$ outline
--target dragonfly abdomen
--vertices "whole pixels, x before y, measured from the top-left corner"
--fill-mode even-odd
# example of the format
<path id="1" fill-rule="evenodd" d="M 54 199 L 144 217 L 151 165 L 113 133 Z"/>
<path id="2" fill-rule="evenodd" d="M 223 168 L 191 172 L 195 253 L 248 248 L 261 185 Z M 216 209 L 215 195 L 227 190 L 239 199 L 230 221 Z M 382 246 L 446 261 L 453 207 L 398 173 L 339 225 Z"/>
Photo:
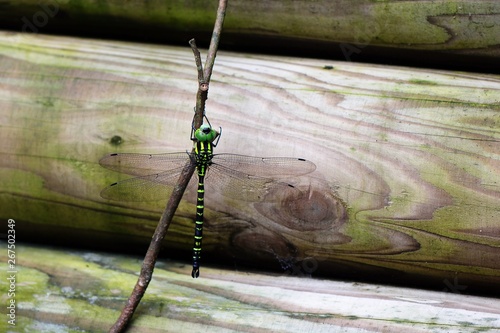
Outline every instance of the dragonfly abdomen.
<path id="1" fill-rule="evenodd" d="M 193 264 L 192 277 L 196 279 L 199 275 L 200 260 L 201 254 L 202 238 L 204 218 L 204 179 L 208 166 L 210 163 L 213 156 L 212 149 L 212 142 L 197 142 L 195 151 L 197 160 L 197 171 L 199 180 L 198 183 L 195 225 L 194 241 L 193 250 Z"/>
<path id="2" fill-rule="evenodd" d="M 204 175 L 199 172 L 199 179 L 197 195 L 196 213 L 195 224 L 194 242 L 193 249 L 193 264 L 192 277 L 196 279 L 199 275 L 200 260 L 201 252 L 202 235 L 203 231 L 204 213 Z"/>

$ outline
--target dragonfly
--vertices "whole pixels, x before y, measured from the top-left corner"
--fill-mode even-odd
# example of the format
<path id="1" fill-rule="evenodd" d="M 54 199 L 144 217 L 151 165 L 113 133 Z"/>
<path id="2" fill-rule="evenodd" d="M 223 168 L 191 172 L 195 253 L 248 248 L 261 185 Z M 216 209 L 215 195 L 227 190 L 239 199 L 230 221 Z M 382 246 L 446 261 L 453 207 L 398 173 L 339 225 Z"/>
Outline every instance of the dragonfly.
<path id="1" fill-rule="evenodd" d="M 124 201 L 154 201 L 168 198 L 177 182 L 180 174 L 187 163 L 195 163 L 198 178 L 194 238 L 192 262 L 192 278 L 199 277 L 204 214 L 205 180 L 210 187 L 210 191 L 217 191 L 226 197 L 234 199 L 255 202 L 266 200 L 270 191 L 278 191 L 282 190 L 300 192 L 298 188 L 282 180 L 286 177 L 304 175 L 312 172 L 317 168 L 313 162 L 301 158 L 283 157 L 257 157 L 226 153 L 214 155 L 213 151 L 218 143 L 222 129 L 218 130 L 213 129 L 207 118 L 207 124 L 203 124 L 197 129 L 192 128 L 191 139 L 194 143 L 192 152 L 182 152 L 158 154 L 116 153 L 109 154 L 100 159 L 99 164 L 105 168 L 137 177 L 117 182 L 112 184 L 101 191 L 101 196 L 106 199 Z M 192 179 L 190 183 L 190 187 L 195 187 L 196 180 Z"/>

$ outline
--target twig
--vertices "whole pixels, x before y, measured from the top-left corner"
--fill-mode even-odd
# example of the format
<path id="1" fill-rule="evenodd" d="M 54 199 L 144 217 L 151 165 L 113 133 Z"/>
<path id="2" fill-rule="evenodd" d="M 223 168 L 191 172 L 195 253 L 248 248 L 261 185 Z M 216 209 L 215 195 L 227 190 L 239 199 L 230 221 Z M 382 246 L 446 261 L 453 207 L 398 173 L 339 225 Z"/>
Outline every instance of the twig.
<path id="1" fill-rule="evenodd" d="M 227 4 L 227 0 L 220 0 L 213 32 L 211 41 L 207 55 L 205 66 L 204 78 L 207 83 L 209 82 L 212 74 L 212 70 L 214 65 L 220 39 L 223 24 L 225 16 Z"/>
<path id="2" fill-rule="evenodd" d="M 124 331 L 129 323 L 147 288 L 151 280 L 156 260 L 159 254 L 162 242 L 185 190 L 195 170 L 196 166 L 194 162 L 190 161 L 184 168 L 180 176 L 177 184 L 173 191 L 152 238 L 150 245 L 144 259 L 138 280 L 127 302 L 118 319 L 109 332 L 113 333 Z M 198 128 L 202 125 L 205 108 L 205 103 L 208 96 L 208 89 L 219 41 L 227 4 L 227 0 L 220 0 L 214 30 L 205 65 L 205 71 L 203 71 L 200 54 L 196 46 L 194 39 L 189 42 L 195 55 L 195 59 L 197 67 L 199 85 L 197 94 L 195 114 L 193 120 L 193 127 Z"/>
<path id="3" fill-rule="evenodd" d="M 143 262 L 139 278 L 125 306 L 116 322 L 112 327 L 109 332 L 122 332 L 129 323 L 147 288 L 151 280 L 156 260 L 160 251 L 162 239 L 163 240 L 184 192 L 195 169 L 195 163 L 189 163 L 183 170 L 181 174 L 177 185 L 171 195 L 165 210 L 162 215 L 153 236 Z"/>
<path id="4" fill-rule="evenodd" d="M 190 39 L 189 43 L 192 49 L 197 67 L 198 77 L 198 89 L 196 97 L 196 101 L 195 114 L 193 120 L 193 125 L 195 128 L 199 128 L 203 122 L 203 117 L 205 110 L 205 104 L 208 97 L 208 83 L 205 79 L 201 57 L 200 53 L 196 45 L 195 39 Z"/>
<path id="5" fill-rule="evenodd" d="M 197 47 L 194 39 L 189 41 L 194 54 L 197 66 L 199 86 L 196 101 L 196 106 L 193 124 L 197 129 L 202 124 L 205 111 L 205 103 L 208 97 L 209 84 L 218 48 L 221 33 L 226 11 L 227 4 L 227 0 L 220 0 L 210 45 L 205 63 L 205 70 L 203 70 L 200 53 Z"/>

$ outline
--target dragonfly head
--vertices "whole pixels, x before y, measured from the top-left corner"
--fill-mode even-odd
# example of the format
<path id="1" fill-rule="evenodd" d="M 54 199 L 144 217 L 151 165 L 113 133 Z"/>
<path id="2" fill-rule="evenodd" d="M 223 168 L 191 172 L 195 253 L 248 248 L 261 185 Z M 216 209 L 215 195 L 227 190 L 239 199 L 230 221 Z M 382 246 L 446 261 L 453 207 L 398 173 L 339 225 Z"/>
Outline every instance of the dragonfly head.
<path id="1" fill-rule="evenodd" d="M 203 124 L 196 130 L 194 135 L 197 140 L 201 142 L 212 142 L 216 139 L 219 134 L 216 130 L 213 129 L 210 125 L 206 124 Z"/>

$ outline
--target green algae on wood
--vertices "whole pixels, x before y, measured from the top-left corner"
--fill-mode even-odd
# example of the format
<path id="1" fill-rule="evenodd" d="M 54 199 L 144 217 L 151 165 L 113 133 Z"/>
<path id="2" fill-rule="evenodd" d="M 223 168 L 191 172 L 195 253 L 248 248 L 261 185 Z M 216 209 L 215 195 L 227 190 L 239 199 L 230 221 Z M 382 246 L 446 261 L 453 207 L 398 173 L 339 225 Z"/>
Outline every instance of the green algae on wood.
<path id="1" fill-rule="evenodd" d="M 498 121 L 500 85 L 498 76 L 403 68 L 328 61 L 336 70 L 324 71 L 324 60 L 301 59 L 220 53 L 208 104 L 211 123 L 225 129 L 218 151 L 259 156 L 300 156 L 316 163 L 316 173 L 290 181 L 308 193 L 296 201 L 250 204 L 216 196 L 207 198 L 206 259 L 224 263 L 244 262 L 275 269 L 282 263 L 314 258 L 318 264 L 317 272 L 329 277 L 353 276 L 391 278 L 409 286 L 428 281 L 438 287 L 456 273 L 470 288 L 495 289 L 500 283 L 498 244 L 500 195 L 498 191 L 499 159 Z M 108 152 L 162 153 L 189 149 L 193 100 L 192 89 L 198 87 L 189 49 L 31 35 L 0 34 L 1 70 L 1 145 L 0 174 L 5 181 L 0 186 L 0 216 L 19 220 L 24 235 L 50 242 L 62 239 L 72 243 L 143 248 L 151 236 L 164 203 L 111 203 L 99 198 L 100 189 L 124 177 L 100 168 L 96 161 Z M 167 254 L 189 253 L 193 225 L 192 202 L 183 201 L 165 242 Z M 255 141 L 248 145 L 248 131 L 252 132 Z"/>

